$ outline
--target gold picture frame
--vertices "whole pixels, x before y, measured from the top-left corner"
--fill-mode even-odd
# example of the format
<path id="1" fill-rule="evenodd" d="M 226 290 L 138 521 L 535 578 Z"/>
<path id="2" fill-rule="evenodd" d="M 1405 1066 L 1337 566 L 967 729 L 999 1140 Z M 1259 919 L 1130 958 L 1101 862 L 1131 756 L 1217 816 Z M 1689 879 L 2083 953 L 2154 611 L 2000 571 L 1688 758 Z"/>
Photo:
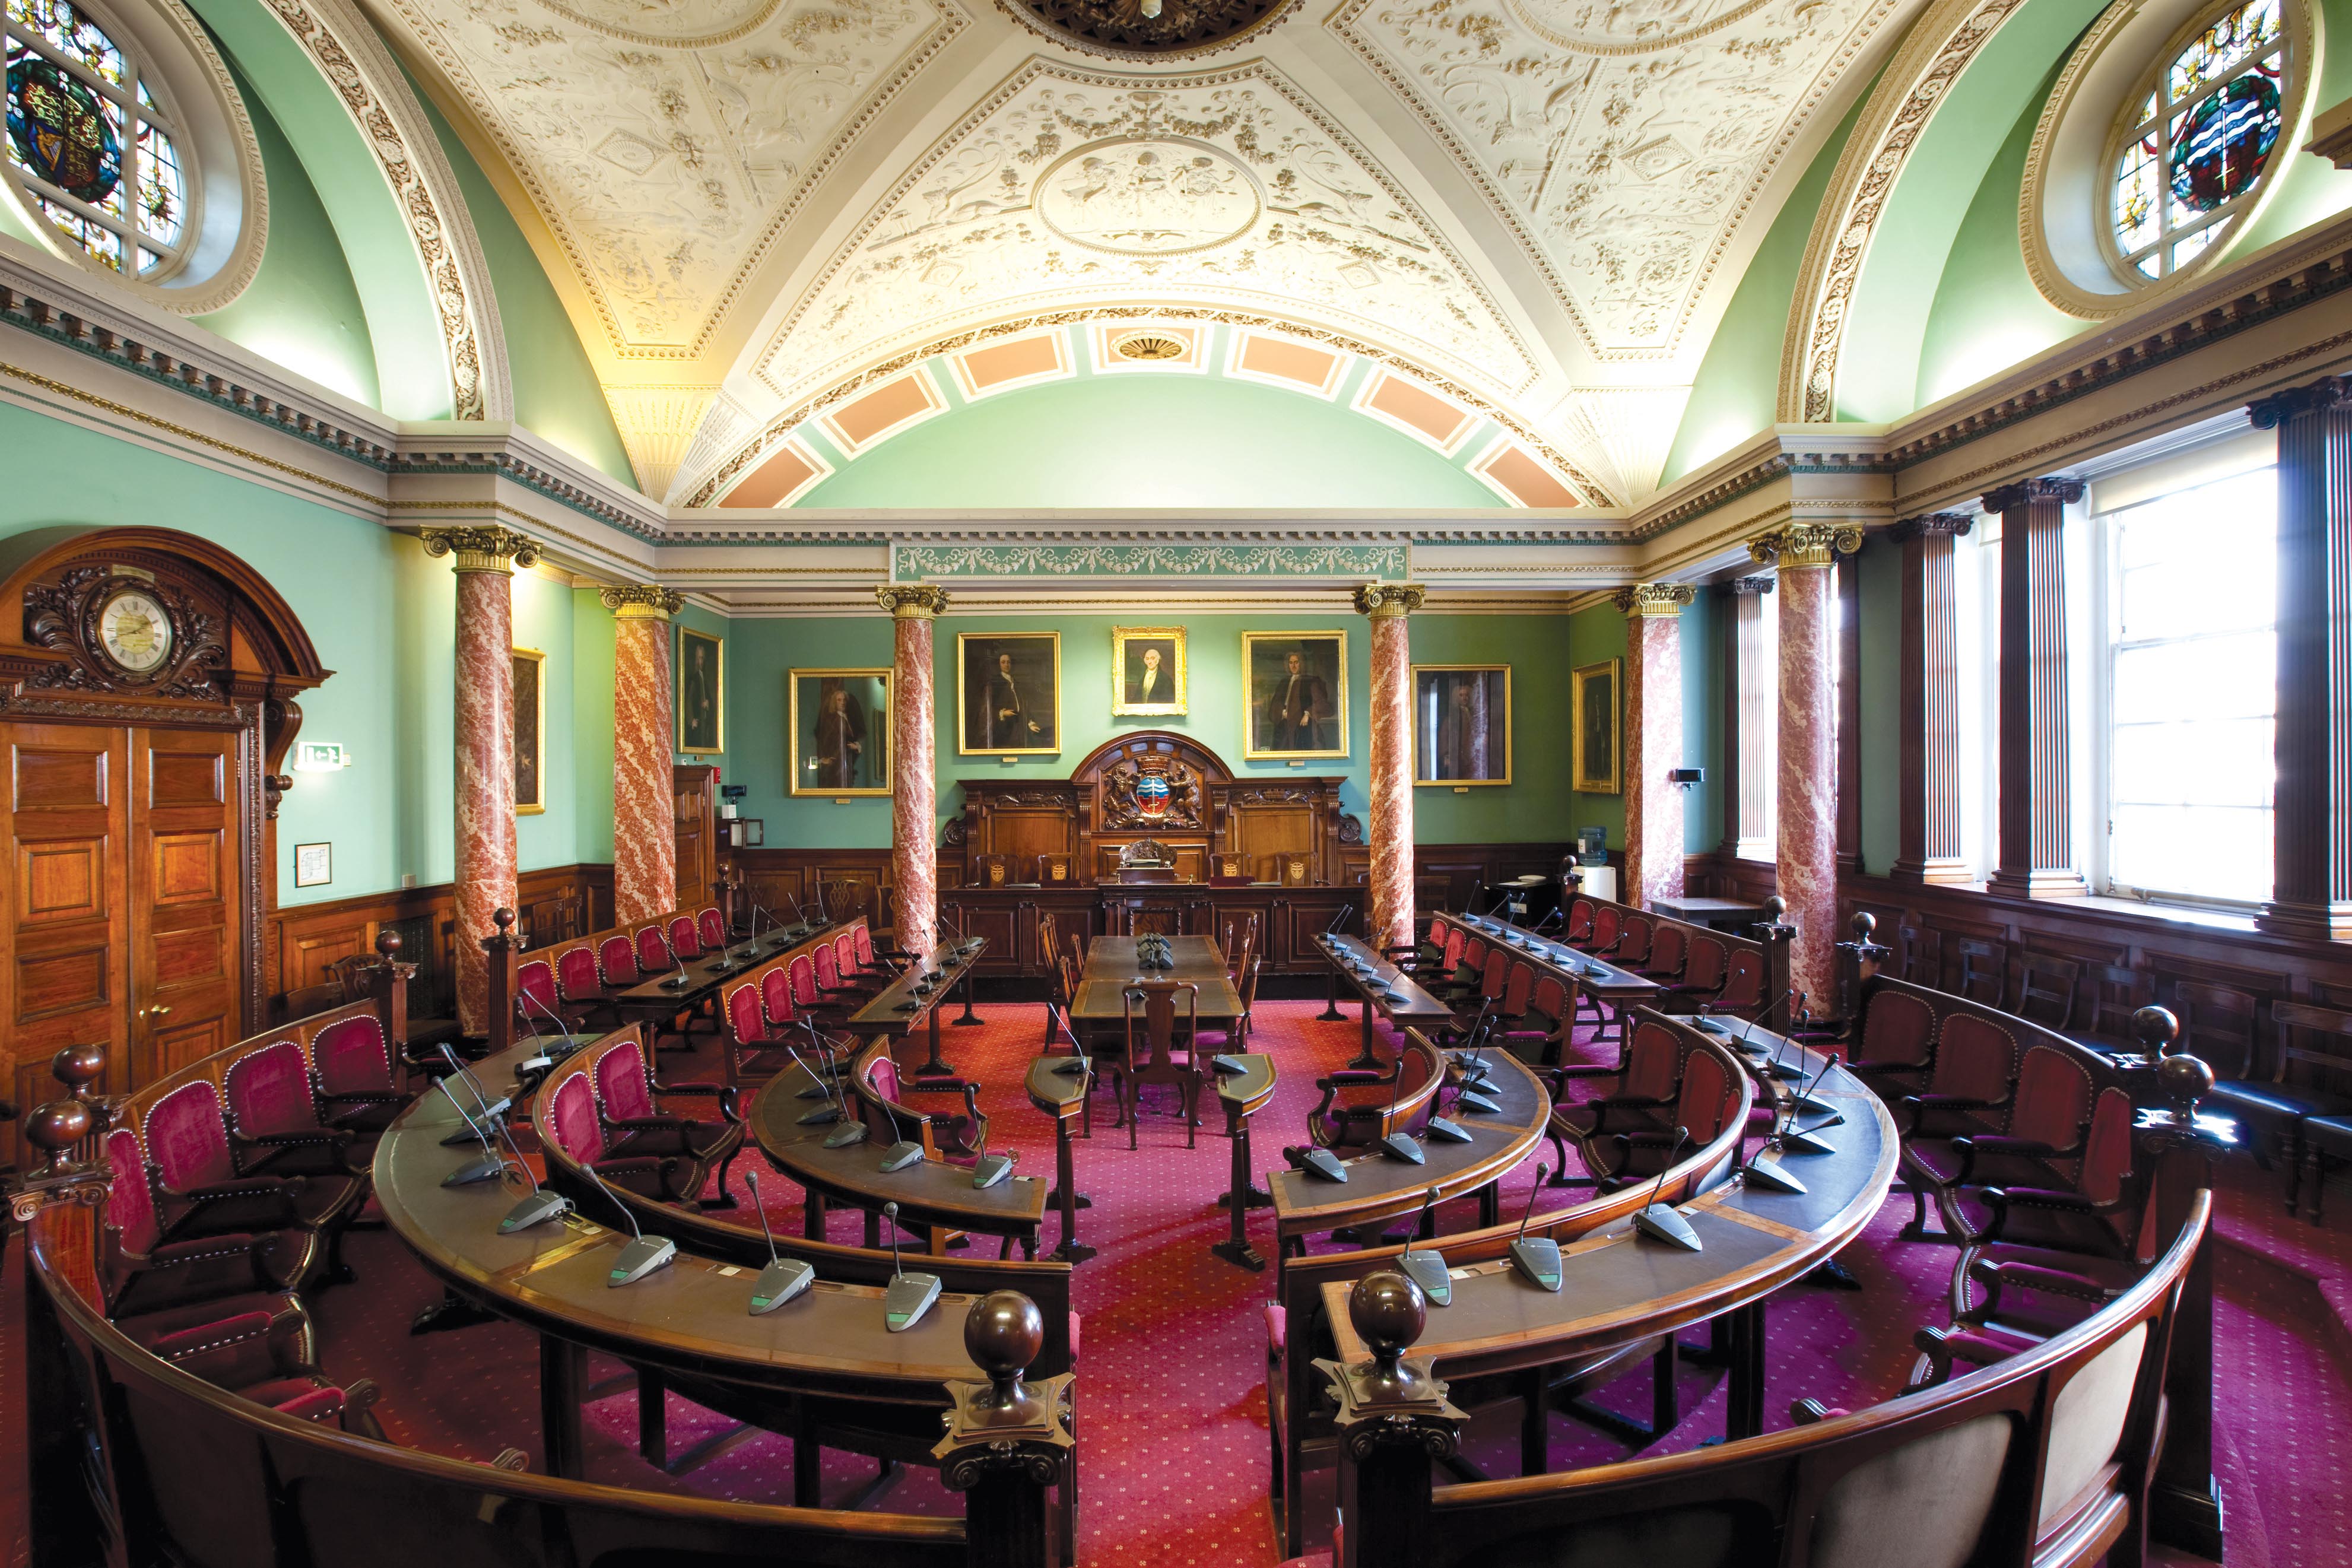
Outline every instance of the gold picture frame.
<path id="1" fill-rule="evenodd" d="M 704 757 L 724 754 L 724 679 L 725 641 L 678 625 L 674 683 L 677 752 L 685 756 Z M 709 650 L 708 658 L 698 657 Z"/>
<path id="2" fill-rule="evenodd" d="M 1513 782 L 1514 745 L 1510 665 L 1505 664 L 1415 664 L 1411 667 L 1413 711 L 1413 776 L 1415 784 L 1461 787 L 1507 786 Z"/>
<path id="3" fill-rule="evenodd" d="M 1113 627 L 1111 672 L 1113 716 L 1185 716 L 1188 711 L 1187 631 L 1185 627 Z M 1152 656 L 1158 656 L 1156 671 Z M 1149 677 L 1150 691 L 1144 689 Z"/>
<path id="4" fill-rule="evenodd" d="M 1622 793 L 1622 659 L 1613 658 L 1572 668 L 1572 746 L 1571 789 L 1577 793 L 1614 795 Z"/>
<path id="5" fill-rule="evenodd" d="M 1062 692 L 1060 633 L 1051 632 L 961 632 L 957 638 L 957 754 L 1010 758 L 1026 755 L 1056 755 L 1062 749 Z M 1009 690 L 992 714 L 989 693 L 1001 679 L 1010 679 Z M 1006 715 L 1001 703 L 1009 700 L 1015 710 Z M 1042 681 L 1046 689 L 1042 699 L 1037 689 Z M 1010 660 L 1009 672 L 1001 661 Z"/>
<path id="6" fill-rule="evenodd" d="M 793 668 L 788 671 L 788 793 L 793 796 L 890 796 L 895 691 L 892 668 Z M 827 706 L 838 693 L 845 707 L 837 746 L 827 752 Z"/>
<path id="7" fill-rule="evenodd" d="M 1349 756 L 1347 631 L 1337 629 L 1243 633 L 1243 668 L 1245 693 L 1243 753 L 1244 760 L 1343 759 Z M 1306 683 L 1297 700 L 1297 713 L 1283 710 L 1292 689 L 1288 661 L 1295 653 L 1301 660 L 1297 677 Z M 1323 688 L 1320 701 L 1313 693 L 1318 683 Z"/>
<path id="8" fill-rule="evenodd" d="M 511 647 L 513 688 L 513 748 L 514 810 L 517 816 L 545 813 L 546 655 L 542 650 L 518 647 Z"/>

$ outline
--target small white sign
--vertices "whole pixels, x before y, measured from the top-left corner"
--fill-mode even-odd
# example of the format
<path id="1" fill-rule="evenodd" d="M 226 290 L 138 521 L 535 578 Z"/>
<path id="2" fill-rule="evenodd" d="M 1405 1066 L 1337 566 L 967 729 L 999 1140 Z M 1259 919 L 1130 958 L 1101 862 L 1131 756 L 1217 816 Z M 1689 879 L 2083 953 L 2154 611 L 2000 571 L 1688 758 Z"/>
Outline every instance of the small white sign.
<path id="1" fill-rule="evenodd" d="M 327 841 L 295 845 L 295 883 L 298 888 L 329 884 L 331 879 L 331 844 Z"/>

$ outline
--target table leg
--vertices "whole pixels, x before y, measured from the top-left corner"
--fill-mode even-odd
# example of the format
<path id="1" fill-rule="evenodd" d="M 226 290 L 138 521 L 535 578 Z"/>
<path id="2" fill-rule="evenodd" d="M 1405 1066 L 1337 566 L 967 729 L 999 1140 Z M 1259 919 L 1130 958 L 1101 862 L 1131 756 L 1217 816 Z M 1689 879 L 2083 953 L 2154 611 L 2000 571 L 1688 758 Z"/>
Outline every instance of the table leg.
<path id="1" fill-rule="evenodd" d="M 962 979 L 963 999 L 963 1013 L 952 1021 L 956 1026 L 970 1026 L 982 1025 L 986 1022 L 977 1015 L 974 1006 L 974 993 L 976 985 L 976 959 L 966 967 Z"/>
<path id="2" fill-rule="evenodd" d="M 580 1407 L 585 1364 L 584 1348 L 550 1334 L 541 1334 L 540 1346 L 542 1435 L 546 1473 L 560 1479 L 581 1480 L 583 1474 L 584 1447 Z"/>
<path id="3" fill-rule="evenodd" d="M 822 1195 L 813 1190 L 806 1194 L 804 1203 L 804 1235 L 807 1239 L 821 1241 L 825 1238 L 825 1202 Z"/>
<path id="4" fill-rule="evenodd" d="M 1087 1201 L 1076 1192 L 1073 1145 L 1068 1117 L 1056 1117 L 1056 1173 L 1059 1202 L 1062 1213 L 1062 1241 L 1051 1258 L 1075 1266 L 1096 1255 L 1097 1249 L 1076 1241 L 1076 1208 Z"/>
<path id="5" fill-rule="evenodd" d="M 1361 1002 L 1360 1049 L 1359 1056 L 1346 1065 L 1351 1069 L 1378 1070 L 1382 1065 L 1375 1049 L 1372 1020 L 1375 1015 L 1375 1009 L 1368 993 Z"/>
<path id="6" fill-rule="evenodd" d="M 1231 1215 L 1230 1238 L 1213 1246 L 1213 1253 L 1254 1272 L 1264 1270 L 1265 1260 L 1251 1247 L 1246 1233 L 1246 1213 L 1252 1205 L 1251 1166 L 1248 1119 L 1227 1108 L 1232 1157 L 1231 1185 L 1223 1201 Z"/>
<path id="7" fill-rule="evenodd" d="M 1528 1476 L 1545 1474 L 1548 1469 L 1548 1447 L 1549 1404 L 1549 1367 L 1539 1365 L 1526 1373 L 1527 1383 L 1521 1433 L 1521 1474 Z"/>
<path id="8" fill-rule="evenodd" d="M 940 1007 L 935 1005 L 929 1009 L 928 1027 L 929 1058 L 926 1061 L 913 1069 L 913 1076 L 919 1078 L 954 1077 L 955 1069 L 944 1061 L 941 1055 L 941 1042 Z"/>
<path id="9" fill-rule="evenodd" d="M 1327 952 L 1327 1006 L 1323 1012 L 1316 1016 L 1317 1021 L 1344 1021 L 1344 1015 L 1339 1007 L 1339 969 L 1336 960 Z"/>
<path id="10" fill-rule="evenodd" d="M 1727 1440 L 1736 1441 L 1759 1435 L 1762 1431 L 1765 1373 L 1761 1301 L 1740 1309 L 1729 1315 L 1730 1384 L 1727 1407 Z"/>

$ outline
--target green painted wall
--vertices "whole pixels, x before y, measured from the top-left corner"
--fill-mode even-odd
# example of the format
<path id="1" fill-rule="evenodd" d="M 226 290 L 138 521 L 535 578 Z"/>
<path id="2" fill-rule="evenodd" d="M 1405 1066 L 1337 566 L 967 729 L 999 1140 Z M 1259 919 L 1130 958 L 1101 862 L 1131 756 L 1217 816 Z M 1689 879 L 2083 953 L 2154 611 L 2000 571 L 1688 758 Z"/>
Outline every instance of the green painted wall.
<path id="1" fill-rule="evenodd" d="M 1361 616 L 1178 615 L 1148 621 L 1188 626 L 1189 714 L 1180 719 L 1113 718 L 1109 711 L 1111 627 L 1147 623 L 1140 616 L 1002 618 L 955 615 L 938 622 L 934 672 L 941 816 L 961 810 L 955 781 L 964 776 L 1064 778 L 1095 747 L 1132 729 L 1164 728 L 1191 735 L 1244 776 L 1342 775 L 1344 808 L 1361 816 L 1367 810 L 1369 626 Z M 884 668 L 892 663 L 893 624 L 878 616 L 818 619 L 748 619 L 732 622 L 728 637 L 726 782 L 748 786 L 741 814 L 763 818 L 769 847 L 879 847 L 890 843 L 890 802 L 885 797 L 786 797 L 788 671 L 794 668 Z M 1455 794 L 1446 786 L 1416 790 L 1416 836 L 1423 842 L 1546 841 L 1562 837 L 1576 811 L 1567 790 L 1570 623 L 1558 616 L 1425 616 L 1411 620 L 1413 658 L 1430 663 L 1509 663 L 1513 669 L 1515 783 Z M 1306 628 L 1346 630 L 1348 637 L 1349 757 L 1302 763 L 1243 763 L 1242 632 Z M 1013 763 L 957 753 L 956 639 L 959 634 L 1046 629 L 1062 633 L 1062 752 Z"/>
<path id="2" fill-rule="evenodd" d="M 536 435 L 570 452 L 632 488 L 637 481 L 593 365 L 559 297 L 513 218 L 475 159 L 428 95 L 415 92 L 457 177 L 489 269 L 500 315 L 518 422 Z"/>
<path id="3" fill-rule="evenodd" d="M 573 787 L 578 858 L 584 863 L 610 863 L 614 855 L 614 709 L 616 622 L 594 589 L 575 589 L 571 593 L 574 679 L 572 693 L 573 719 Z"/>
<path id="4" fill-rule="evenodd" d="M 1586 609 L 1568 617 L 1570 666 L 1580 667 L 1609 659 L 1623 660 L 1628 646 L 1625 616 L 1612 605 L 1603 605 Z M 1565 833 L 1528 836 L 1541 838 L 1573 838 L 1579 829 L 1591 825 L 1606 827 L 1610 847 L 1623 848 L 1625 818 L 1623 795 L 1606 795 L 1570 792 L 1568 795 L 1569 822 Z M 1621 734 L 1624 717 L 1622 668 L 1620 664 Z"/>
<path id="5" fill-rule="evenodd" d="M 806 507 L 1381 507 L 1489 508 L 1502 504 L 1496 494 L 1458 465 L 1483 450 L 1486 437 L 1474 434 L 1453 459 L 1339 404 L 1238 379 L 1169 373 L 1088 376 L 1004 393 L 966 406 L 940 377 L 951 410 L 891 438 L 814 487 L 796 504 Z M 1213 453 L 1198 447 L 1191 433 L 1217 430 Z M 829 458 L 838 451 L 815 436 Z"/>
<path id="6" fill-rule="evenodd" d="M 299 159 L 251 84 L 232 68 L 261 146 L 268 199 L 268 233 L 260 269 L 244 293 L 221 310 L 194 319 L 198 323 L 328 387 L 371 406 L 380 406 L 382 397 L 364 308 L 329 216 Z"/>

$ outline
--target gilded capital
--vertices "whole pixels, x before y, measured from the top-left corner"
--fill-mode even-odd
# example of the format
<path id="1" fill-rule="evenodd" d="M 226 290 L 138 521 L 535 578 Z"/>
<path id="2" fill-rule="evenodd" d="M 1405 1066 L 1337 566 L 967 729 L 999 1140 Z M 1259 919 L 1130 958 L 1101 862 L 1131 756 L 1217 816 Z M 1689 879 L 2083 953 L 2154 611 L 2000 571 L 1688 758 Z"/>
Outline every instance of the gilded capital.
<path id="1" fill-rule="evenodd" d="M 1754 561 L 1775 564 L 1780 570 L 1828 567 L 1836 554 L 1852 554 L 1860 548 L 1862 531 L 1858 524 L 1793 522 L 1778 531 L 1748 542 L 1748 550 Z"/>
<path id="2" fill-rule="evenodd" d="M 2018 481 L 1986 493 L 1981 500 L 1982 510 L 1988 513 L 2004 513 L 2039 503 L 2063 505 L 2075 504 L 2083 500 L 2087 490 L 2083 480 L 2043 478 Z"/>
<path id="3" fill-rule="evenodd" d="M 1682 607 L 1694 603 L 1696 590 L 1690 584 L 1654 583 L 1634 584 L 1619 590 L 1612 598 L 1615 606 L 1629 618 L 1677 618 Z"/>
<path id="4" fill-rule="evenodd" d="M 949 605 L 946 589 L 935 584 L 882 584 L 875 590 L 877 604 L 898 619 L 931 619 L 944 614 Z"/>
<path id="5" fill-rule="evenodd" d="M 2320 413 L 2338 409 L 2352 402 L 2352 377 L 2327 376 L 2303 386 L 2286 389 L 2252 402 L 2247 408 L 2251 422 L 2257 428 L 2274 429 L 2298 415 Z"/>
<path id="6" fill-rule="evenodd" d="M 603 589 L 601 602 L 621 620 L 643 619 L 667 622 L 684 605 L 683 593 L 654 584 L 630 584 Z"/>
<path id="7" fill-rule="evenodd" d="M 1354 592 L 1354 605 L 1357 611 L 1375 619 L 1400 618 L 1423 606 L 1426 591 L 1423 585 L 1369 583 L 1359 586 Z"/>
<path id="8" fill-rule="evenodd" d="M 423 528 L 418 534 L 428 557 L 455 556 L 454 568 L 457 573 L 497 573 L 509 575 L 515 568 L 533 566 L 540 558 L 537 543 L 519 532 L 494 525 L 457 525 Z"/>

